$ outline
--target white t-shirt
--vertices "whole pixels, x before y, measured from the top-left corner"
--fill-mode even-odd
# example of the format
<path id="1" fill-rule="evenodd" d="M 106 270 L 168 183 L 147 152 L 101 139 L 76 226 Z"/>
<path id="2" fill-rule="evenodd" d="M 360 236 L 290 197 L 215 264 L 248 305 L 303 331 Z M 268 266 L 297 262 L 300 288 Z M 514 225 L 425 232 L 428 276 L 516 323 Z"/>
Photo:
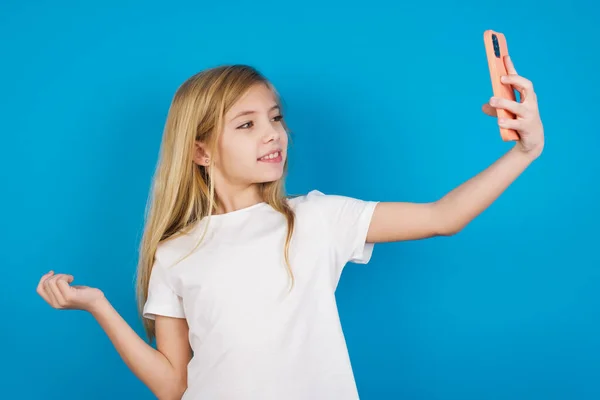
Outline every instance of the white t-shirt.
<path id="1" fill-rule="evenodd" d="M 266 203 L 261 203 L 229 213 L 211 216 L 206 236 L 194 253 L 178 263 L 194 246 L 205 230 L 205 218 L 190 233 L 159 245 L 150 279 L 148 299 L 144 307 L 144 318 L 154 318 L 155 314 L 188 319 L 189 339 L 194 355 L 188 366 L 188 388 L 182 399 L 189 400 L 219 399 L 268 400 L 354 400 L 359 398 L 336 304 L 335 292 L 341 272 L 347 262 L 367 264 L 371 257 L 374 245 L 366 242 L 367 231 L 377 202 L 324 194 L 315 190 L 305 195 L 287 200 L 297 215 L 290 251 L 290 260 L 296 283 L 289 293 L 289 278 L 284 259 L 284 247 L 287 230 L 286 218 Z"/>

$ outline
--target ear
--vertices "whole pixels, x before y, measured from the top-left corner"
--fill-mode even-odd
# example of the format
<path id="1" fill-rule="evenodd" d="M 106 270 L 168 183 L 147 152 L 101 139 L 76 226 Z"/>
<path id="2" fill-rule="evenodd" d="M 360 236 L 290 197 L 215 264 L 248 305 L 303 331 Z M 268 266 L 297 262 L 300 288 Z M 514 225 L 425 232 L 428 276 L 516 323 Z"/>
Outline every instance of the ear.
<path id="1" fill-rule="evenodd" d="M 207 146 L 203 143 L 199 141 L 195 141 L 194 146 L 194 152 L 193 159 L 194 163 L 200 166 L 209 167 L 211 160 L 210 154 L 207 149 Z"/>

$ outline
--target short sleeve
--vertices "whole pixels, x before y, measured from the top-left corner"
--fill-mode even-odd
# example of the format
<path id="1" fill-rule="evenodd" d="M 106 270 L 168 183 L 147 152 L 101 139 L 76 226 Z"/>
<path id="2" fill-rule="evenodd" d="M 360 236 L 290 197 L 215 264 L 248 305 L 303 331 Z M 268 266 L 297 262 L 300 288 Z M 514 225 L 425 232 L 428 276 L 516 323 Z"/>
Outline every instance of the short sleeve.
<path id="1" fill-rule="evenodd" d="M 337 256 L 342 263 L 351 262 L 359 264 L 366 264 L 370 261 L 375 244 L 366 242 L 368 231 L 378 201 L 369 201 L 338 195 L 327 195 L 315 190 L 310 192 L 308 196 L 316 201 L 332 238 L 332 244 Z"/>
<path id="2" fill-rule="evenodd" d="M 185 318 L 182 300 L 172 289 L 169 281 L 168 272 L 162 264 L 155 260 L 150 277 L 148 291 L 148 297 L 143 309 L 143 317 L 149 319 L 155 319 L 156 315 L 168 316 L 170 317 Z"/>

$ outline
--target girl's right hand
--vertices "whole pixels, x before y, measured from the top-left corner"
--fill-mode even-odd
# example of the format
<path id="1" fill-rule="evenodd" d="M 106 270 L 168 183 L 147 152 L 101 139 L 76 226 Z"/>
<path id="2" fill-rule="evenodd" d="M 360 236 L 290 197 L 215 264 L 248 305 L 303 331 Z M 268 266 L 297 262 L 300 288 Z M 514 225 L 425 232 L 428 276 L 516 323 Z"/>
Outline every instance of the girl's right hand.
<path id="1" fill-rule="evenodd" d="M 55 274 L 51 271 L 41 277 L 37 289 L 37 293 L 54 308 L 59 309 L 76 309 L 89 311 L 104 298 L 103 292 L 99 289 L 86 286 L 76 285 L 70 285 L 73 280 L 73 276 L 66 274 Z"/>

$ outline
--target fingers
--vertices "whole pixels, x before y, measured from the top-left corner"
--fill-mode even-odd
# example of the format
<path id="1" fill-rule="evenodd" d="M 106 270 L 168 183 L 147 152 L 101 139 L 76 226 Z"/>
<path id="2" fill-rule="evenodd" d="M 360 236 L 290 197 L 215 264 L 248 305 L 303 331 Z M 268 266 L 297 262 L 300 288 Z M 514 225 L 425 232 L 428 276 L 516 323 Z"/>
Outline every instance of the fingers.
<path id="1" fill-rule="evenodd" d="M 66 306 L 66 303 L 64 297 L 61 292 L 57 285 L 57 281 L 62 278 L 62 274 L 58 274 L 48 279 L 47 286 L 50 292 L 56 303 L 56 308 L 62 308 Z"/>
<path id="2" fill-rule="evenodd" d="M 518 131 L 522 130 L 523 128 L 523 120 L 513 119 L 500 118 L 498 121 L 498 125 L 502 128 L 511 129 Z"/>
<path id="3" fill-rule="evenodd" d="M 65 274 L 55 274 L 52 270 L 41 278 L 36 291 L 40 296 L 54 308 L 63 308 L 68 306 L 67 301 L 70 288 L 69 283 L 73 281 L 73 276 Z"/>
<path id="4" fill-rule="evenodd" d="M 507 72 L 510 74 L 518 75 L 513 63 L 512 60 L 509 55 L 507 55 L 504 57 L 504 61 Z"/>
<path id="5" fill-rule="evenodd" d="M 534 90 L 533 83 L 529 80 L 521 76 L 517 75 L 507 75 L 501 77 L 501 82 L 505 84 L 509 84 L 516 88 L 520 93 L 524 101 L 529 97 L 534 95 Z"/>
<path id="6" fill-rule="evenodd" d="M 504 57 L 504 61 L 505 65 L 508 75 L 501 77 L 501 82 L 505 84 L 510 84 L 520 93 L 521 97 L 521 102 L 525 102 L 529 96 L 530 97 L 535 96 L 533 85 L 531 81 L 523 77 L 518 75 L 511 58 L 508 55 Z"/>
<path id="7" fill-rule="evenodd" d="M 73 281 L 72 280 L 72 276 L 70 280 L 69 280 L 68 276 L 64 279 L 58 279 L 56 282 L 56 286 L 60 294 L 65 302 L 65 306 L 70 302 L 73 290 L 73 288 L 68 284 Z"/>
<path id="8" fill-rule="evenodd" d="M 50 301 L 48 301 L 51 306 L 55 308 L 60 308 L 59 303 L 59 301 L 55 295 L 55 294 L 51 287 L 52 279 L 56 277 L 58 275 L 53 275 L 53 276 L 46 278 L 43 284 L 43 288 L 44 292 L 49 300 Z"/>
<path id="9" fill-rule="evenodd" d="M 50 304 L 52 304 L 52 300 L 47 292 L 46 294 L 45 285 L 46 280 L 54 274 L 54 271 L 49 271 L 49 272 L 43 275 L 40 280 L 36 289 L 36 291 L 44 300 Z"/>
<path id="10" fill-rule="evenodd" d="M 506 99 L 504 98 L 492 97 L 489 102 L 490 106 L 496 109 L 500 108 L 508 111 L 520 117 L 524 118 L 527 116 L 528 110 L 526 106 L 522 103 L 519 103 L 515 101 Z"/>

